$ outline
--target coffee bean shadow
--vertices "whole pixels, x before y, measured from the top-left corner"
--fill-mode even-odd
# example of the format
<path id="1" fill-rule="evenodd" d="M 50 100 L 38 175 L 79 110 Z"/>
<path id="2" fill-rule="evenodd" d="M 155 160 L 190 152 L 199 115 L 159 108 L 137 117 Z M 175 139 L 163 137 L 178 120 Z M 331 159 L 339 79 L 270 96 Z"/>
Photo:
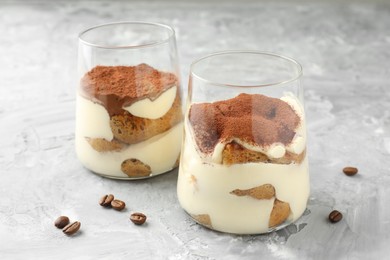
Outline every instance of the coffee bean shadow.
<path id="1" fill-rule="evenodd" d="M 108 211 L 112 211 L 118 213 L 127 213 L 129 212 L 129 208 L 128 210 L 127 205 L 124 209 L 120 210 L 115 210 L 114 208 L 110 207 L 101 207 L 102 210 Z"/>
<path id="2" fill-rule="evenodd" d="M 79 230 L 78 230 L 75 234 L 71 235 L 66 236 L 71 239 L 75 239 L 79 237 L 83 236 L 84 233 L 81 229 Z"/>
<path id="3" fill-rule="evenodd" d="M 135 228 L 148 228 L 149 224 L 148 222 L 143 223 L 142 225 L 138 225 L 133 223 L 130 221 L 131 222 L 130 225 L 131 223 L 134 227 Z"/>
<path id="4" fill-rule="evenodd" d="M 119 213 L 128 213 L 129 211 L 130 210 L 126 207 L 120 211 L 117 211 Z M 113 210 L 115 211 L 117 210 Z"/>

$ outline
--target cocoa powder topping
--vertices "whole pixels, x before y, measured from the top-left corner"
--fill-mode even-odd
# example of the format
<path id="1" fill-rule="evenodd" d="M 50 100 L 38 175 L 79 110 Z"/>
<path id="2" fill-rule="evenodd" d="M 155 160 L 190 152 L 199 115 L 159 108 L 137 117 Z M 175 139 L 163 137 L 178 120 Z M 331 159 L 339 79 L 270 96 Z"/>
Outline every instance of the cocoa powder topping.
<path id="1" fill-rule="evenodd" d="M 124 106 L 128 106 L 137 101 L 146 98 L 154 100 L 162 93 L 169 88 L 178 84 L 176 76 L 171 73 L 159 71 L 146 64 L 140 64 L 136 66 L 96 66 L 91 71 L 87 72 L 81 80 L 81 85 L 82 93 L 85 97 L 103 105 L 107 110 L 111 116 L 126 113 L 122 108 Z"/>
<path id="2" fill-rule="evenodd" d="M 235 138 L 256 146 L 268 146 L 276 142 L 282 143 L 286 145 L 290 143 L 295 135 L 295 130 L 300 122 L 300 118 L 290 106 L 289 104 L 277 98 L 273 98 L 258 94 L 241 94 L 236 97 L 231 99 L 212 103 L 207 103 L 193 104 L 190 109 L 189 115 L 189 119 L 195 134 L 195 140 L 202 153 L 212 153 L 218 142 L 228 142 Z"/>

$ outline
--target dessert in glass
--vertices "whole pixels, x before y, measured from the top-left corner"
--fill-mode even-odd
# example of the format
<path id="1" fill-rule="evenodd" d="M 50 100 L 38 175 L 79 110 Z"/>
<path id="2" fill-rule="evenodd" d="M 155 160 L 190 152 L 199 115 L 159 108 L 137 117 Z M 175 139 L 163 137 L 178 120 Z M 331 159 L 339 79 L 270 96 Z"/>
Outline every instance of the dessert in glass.
<path id="1" fill-rule="evenodd" d="M 80 84 L 77 90 L 75 145 L 78 158 L 86 168 L 105 177 L 121 179 L 133 179 L 146 178 L 170 171 L 178 165 L 181 145 L 182 125 L 182 106 L 178 63 L 174 30 L 170 27 L 162 24 L 138 22 L 121 22 L 97 26 L 83 31 L 79 37 L 79 62 Z"/>
<path id="2" fill-rule="evenodd" d="M 184 123 L 184 133 L 177 188 L 178 199 L 183 209 L 197 222 L 213 230 L 238 234 L 257 234 L 270 232 L 281 228 L 297 220 L 305 211 L 310 190 L 307 153 L 306 152 L 306 133 L 302 86 L 300 82 L 302 71 L 301 66 L 292 59 L 276 54 L 251 51 L 226 51 L 212 54 L 195 61 L 191 66 L 188 95 Z"/>

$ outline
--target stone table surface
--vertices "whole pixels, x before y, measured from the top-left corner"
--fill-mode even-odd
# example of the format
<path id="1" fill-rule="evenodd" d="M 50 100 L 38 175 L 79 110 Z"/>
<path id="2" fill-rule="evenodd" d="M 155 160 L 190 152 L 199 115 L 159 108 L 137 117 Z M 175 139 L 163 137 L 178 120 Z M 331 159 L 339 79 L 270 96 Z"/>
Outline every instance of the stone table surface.
<path id="1" fill-rule="evenodd" d="M 390 3 L 383 2 L 260 1 L 245 2 L 201 1 L 159 1 L 145 2 L 123 1 L 0 1 L 0 259 L 289 259 L 387 259 L 390 252 L 390 174 Z M 177 171 L 142 181 L 119 181 L 102 178 L 84 169 L 75 156 L 74 147 L 75 90 L 78 83 L 77 72 L 77 35 L 83 29 L 98 24 L 123 20 L 143 20 L 169 24 L 176 29 L 184 89 L 188 80 L 189 65 L 193 60 L 211 52 L 232 49 L 252 49 L 285 54 L 298 60 L 304 68 L 305 103 L 308 123 L 308 151 L 310 160 L 311 194 L 306 214 L 295 223 L 279 231 L 264 235 L 239 236 L 214 232 L 195 224 L 179 206 L 176 194 Z M 53 222 L 61 214 L 82 222 L 81 232 L 72 237 L 65 236 L 53 226 Z M 96 203 L 102 194 L 112 193 L 127 203 L 127 209 L 122 213 L 103 209 Z M 143 211 L 148 217 L 147 225 L 135 226 L 127 218 L 132 211 Z M 326 218 L 332 209 L 339 209 L 345 215 L 341 222 L 332 225 Z M 348 177 L 340 171 L 349 164 L 359 168 L 358 176 Z"/>

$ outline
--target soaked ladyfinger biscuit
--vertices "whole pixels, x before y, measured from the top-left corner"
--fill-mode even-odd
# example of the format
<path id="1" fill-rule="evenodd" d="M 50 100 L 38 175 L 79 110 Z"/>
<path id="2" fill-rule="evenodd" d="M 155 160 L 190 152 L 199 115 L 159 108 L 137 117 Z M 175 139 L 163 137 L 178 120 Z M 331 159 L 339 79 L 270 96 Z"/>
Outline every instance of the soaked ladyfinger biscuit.
<path id="1" fill-rule="evenodd" d="M 145 164 L 141 161 L 137 159 L 133 158 L 129 159 L 128 159 L 122 162 L 121 167 L 122 172 L 123 172 L 130 177 L 142 177 L 149 176 L 151 173 L 151 168 L 149 165 Z"/>
<path id="2" fill-rule="evenodd" d="M 305 157 L 305 150 L 300 154 L 294 154 L 287 151 L 283 157 L 279 158 L 270 158 L 266 155 L 260 152 L 250 150 L 245 148 L 236 142 L 233 142 L 226 145 L 222 153 L 222 163 L 226 165 L 239 164 L 251 162 L 261 162 L 279 164 L 288 164 L 295 163 L 300 164 Z"/>
<path id="3" fill-rule="evenodd" d="M 133 144 L 141 142 L 161 133 L 165 132 L 178 123 L 182 120 L 181 105 L 180 97 L 178 93 L 172 106 L 168 112 L 162 117 L 157 119 L 151 119 L 138 117 L 131 114 L 128 111 L 121 115 L 115 115 L 111 117 L 110 122 L 110 126 L 115 138 L 119 140 L 128 144 Z"/>
<path id="4" fill-rule="evenodd" d="M 85 137 L 85 138 L 89 144 L 90 144 L 93 149 L 99 152 L 118 151 L 119 151 L 125 147 L 127 145 L 117 140 L 115 140 L 109 141 L 103 138 L 93 138 Z"/>
<path id="5" fill-rule="evenodd" d="M 255 199 L 261 200 L 262 199 L 270 199 L 275 196 L 275 188 L 270 184 L 265 184 L 260 186 L 258 186 L 250 189 L 242 190 L 240 189 L 236 189 L 230 192 L 232 194 L 239 196 L 249 196 Z"/>
<path id="6" fill-rule="evenodd" d="M 191 214 L 191 216 L 194 220 L 200 224 L 201 224 L 207 227 L 212 229 L 212 224 L 210 216 L 207 214 L 201 214 L 195 215 L 197 214 Z"/>
<path id="7" fill-rule="evenodd" d="M 275 199 L 272 211 L 270 215 L 269 226 L 269 227 L 273 227 L 277 226 L 281 224 L 287 219 L 290 214 L 290 208 L 289 203 L 281 201 L 275 198 Z"/>
<path id="8" fill-rule="evenodd" d="M 233 143 L 226 144 L 226 145 L 222 153 L 222 163 L 226 165 L 237 164 L 251 162 L 266 162 L 270 159 L 264 154 L 259 152 L 252 151 L 247 149 L 235 142 L 231 142 Z"/>

